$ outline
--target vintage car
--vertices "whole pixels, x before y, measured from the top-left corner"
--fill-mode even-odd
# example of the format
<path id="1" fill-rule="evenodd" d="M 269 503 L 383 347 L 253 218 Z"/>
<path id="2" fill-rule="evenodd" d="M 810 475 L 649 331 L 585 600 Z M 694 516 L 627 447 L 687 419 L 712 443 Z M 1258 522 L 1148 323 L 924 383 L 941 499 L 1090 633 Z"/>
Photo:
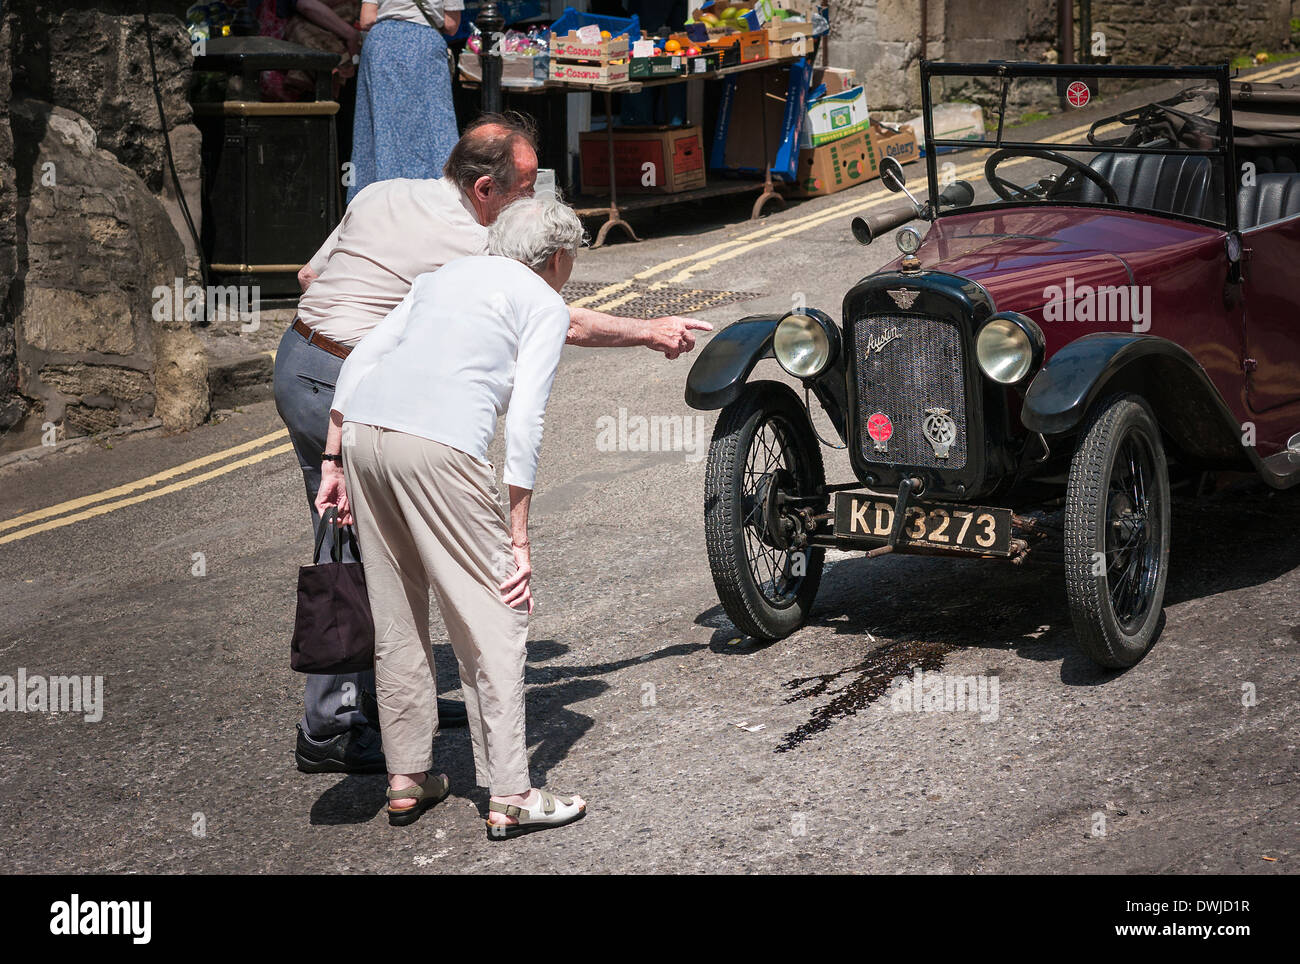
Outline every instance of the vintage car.
<path id="1" fill-rule="evenodd" d="M 1300 88 L 1234 82 L 1228 69 L 930 62 L 921 66 L 927 201 L 908 193 L 899 164 L 882 162 L 882 181 L 909 203 L 851 225 L 861 243 L 916 219 L 929 223 L 926 234 L 907 224 L 895 236 L 903 257 L 854 285 L 843 298 L 840 324 L 815 307 L 743 319 L 721 330 L 701 352 L 687 378 L 686 401 L 697 410 L 721 410 L 706 463 L 705 512 L 708 557 L 721 604 L 738 630 L 762 640 L 780 639 L 805 623 L 819 587 L 826 549 L 960 555 L 1017 562 L 1036 557 L 1063 569 L 1069 609 L 1081 649 L 1102 667 L 1129 667 L 1144 656 L 1160 629 L 1169 558 L 1172 490 L 1192 493 L 1224 472 L 1255 472 L 1270 487 L 1285 488 L 1300 480 Z M 930 106 L 942 100 L 983 104 L 986 130 L 974 139 L 935 140 Z M 1021 117 L 1040 118 L 1043 105 L 1060 106 L 1074 127 L 1042 139 L 1018 139 Z M 846 449 L 854 479 L 826 483 L 822 444 Z M 794 381 L 748 380 L 757 362 L 772 356 Z M 821 439 L 809 412 L 813 395 L 839 440 Z"/>

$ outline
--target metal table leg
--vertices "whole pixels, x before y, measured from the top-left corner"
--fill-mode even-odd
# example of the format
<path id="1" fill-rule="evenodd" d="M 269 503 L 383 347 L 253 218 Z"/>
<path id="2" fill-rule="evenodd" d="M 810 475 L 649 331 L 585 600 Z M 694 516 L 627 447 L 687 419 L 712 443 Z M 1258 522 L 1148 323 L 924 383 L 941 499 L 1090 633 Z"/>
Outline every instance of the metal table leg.
<path id="1" fill-rule="evenodd" d="M 768 136 L 766 120 L 765 99 L 770 96 L 766 88 L 767 70 L 759 71 L 763 78 L 761 82 L 760 108 L 758 122 L 762 129 L 763 156 L 765 160 L 763 190 L 754 203 L 750 220 L 759 219 L 765 205 L 769 200 L 776 200 L 783 208 L 787 200 L 774 190 L 771 169 L 774 159 L 769 152 Z"/>
<path id="2" fill-rule="evenodd" d="M 617 226 L 625 230 L 633 241 L 640 241 L 631 226 L 621 218 L 621 213 L 618 207 L 614 157 L 614 146 L 612 112 L 612 97 L 610 91 L 603 91 L 606 118 L 607 152 L 610 195 L 609 215 L 605 223 L 600 227 L 592 248 L 602 247 L 611 228 Z"/>

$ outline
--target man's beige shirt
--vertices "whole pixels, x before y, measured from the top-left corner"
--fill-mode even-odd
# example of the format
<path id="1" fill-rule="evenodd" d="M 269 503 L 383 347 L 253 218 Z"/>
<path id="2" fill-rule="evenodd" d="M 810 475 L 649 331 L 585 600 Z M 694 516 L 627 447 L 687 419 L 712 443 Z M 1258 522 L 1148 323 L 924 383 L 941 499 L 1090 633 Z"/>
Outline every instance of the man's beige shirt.
<path id="1" fill-rule="evenodd" d="M 416 277 L 459 257 L 487 254 L 487 228 L 478 223 L 474 210 L 460 188 L 448 179 L 394 179 L 376 182 L 361 190 L 349 205 L 340 223 L 309 263 L 318 276 L 299 299 L 298 313 L 304 322 L 324 336 L 353 347 L 403 300 Z"/>

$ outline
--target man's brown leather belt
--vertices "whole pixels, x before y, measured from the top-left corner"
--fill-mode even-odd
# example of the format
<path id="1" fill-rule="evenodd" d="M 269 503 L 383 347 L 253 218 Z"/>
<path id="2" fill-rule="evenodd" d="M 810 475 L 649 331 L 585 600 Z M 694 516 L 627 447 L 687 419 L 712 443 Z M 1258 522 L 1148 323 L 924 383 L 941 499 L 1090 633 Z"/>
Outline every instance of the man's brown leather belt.
<path id="1" fill-rule="evenodd" d="M 351 347 L 340 344 L 317 332 L 300 319 L 296 317 L 292 325 L 293 329 L 305 337 L 309 344 L 316 346 L 341 359 L 347 358 L 351 351 Z"/>

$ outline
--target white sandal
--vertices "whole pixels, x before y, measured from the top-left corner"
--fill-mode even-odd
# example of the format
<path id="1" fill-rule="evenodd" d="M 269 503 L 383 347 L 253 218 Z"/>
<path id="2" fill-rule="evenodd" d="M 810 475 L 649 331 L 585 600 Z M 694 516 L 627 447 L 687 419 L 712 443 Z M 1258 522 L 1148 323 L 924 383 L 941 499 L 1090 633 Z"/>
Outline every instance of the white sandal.
<path id="1" fill-rule="evenodd" d="M 571 796 L 557 796 L 539 788 L 537 801 L 530 807 L 501 803 L 493 800 L 489 800 L 489 810 L 516 819 L 516 824 L 494 824 L 487 821 L 487 835 L 490 840 L 501 840 L 513 838 L 531 832 L 559 827 L 577 821 L 585 816 L 585 803 L 579 803 Z"/>

